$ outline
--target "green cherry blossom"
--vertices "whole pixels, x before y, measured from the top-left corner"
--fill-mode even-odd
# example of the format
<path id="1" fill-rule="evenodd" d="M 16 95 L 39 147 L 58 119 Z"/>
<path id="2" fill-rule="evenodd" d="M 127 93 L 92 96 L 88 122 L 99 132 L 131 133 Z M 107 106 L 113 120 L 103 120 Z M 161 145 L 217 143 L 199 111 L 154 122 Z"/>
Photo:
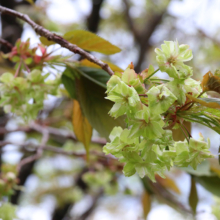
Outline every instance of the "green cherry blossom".
<path id="1" fill-rule="evenodd" d="M 174 103 L 177 98 L 165 85 L 161 85 L 159 86 L 153 87 L 147 92 L 149 104 L 150 111 L 154 113 L 155 114 L 160 114 L 166 112 L 170 106 Z"/>
<path id="2" fill-rule="evenodd" d="M 143 136 L 143 137 L 148 139 L 152 139 L 156 138 L 161 137 L 164 132 L 165 131 L 161 128 L 164 126 L 164 123 L 160 115 L 156 115 L 152 114 L 151 116 L 150 112 L 149 108 L 148 108 L 144 106 L 143 110 L 137 112 L 134 117 L 135 119 L 133 123 L 133 125 L 130 132 L 130 137 L 136 137 Z"/>
<path id="3" fill-rule="evenodd" d="M 190 50 L 188 45 L 179 45 L 177 41 L 164 41 L 164 44 L 161 45 L 161 49 L 157 48 L 156 47 L 155 51 L 157 54 L 156 60 L 157 60 L 160 70 L 164 72 L 167 72 L 170 77 L 178 79 L 185 79 L 191 76 L 192 76 L 192 68 L 182 63 L 190 60 L 193 58 L 192 51 Z"/>
<path id="4" fill-rule="evenodd" d="M 136 91 L 133 87 L 130 87 L 123 82 L 122 81 L 118 81 L 118 84 L 113 87 L 110 91 L 107 98 L 105 99 L 108 99 L 116 103 L 114 105 L 112 108 L 109 113 L 110 113 L 111 116 L 116 118 L 126 113 L 129 114 L 130 114 L 135 111 L 141 109 L 141 104 L 140 99 Z"/>

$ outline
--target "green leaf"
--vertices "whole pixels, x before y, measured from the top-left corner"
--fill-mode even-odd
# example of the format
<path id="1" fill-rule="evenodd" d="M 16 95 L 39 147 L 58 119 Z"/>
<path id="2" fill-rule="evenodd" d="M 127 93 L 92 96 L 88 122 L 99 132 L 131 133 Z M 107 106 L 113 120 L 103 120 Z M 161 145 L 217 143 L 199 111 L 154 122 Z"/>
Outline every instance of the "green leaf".
<path id="1" fill-rule="evenodd" d="M 46 38 L 42 36 L 40 38 L 41 43 L 46 46 L 51 46 L 49 45 L 57 44 L 53 41 L 49 40 Z"/>
<path id="2" fill-rule="evenodd" d="M 25 63 L 28 65 L 29 65 L 33 62 L 33 58 L 32 57 L 28 57 L 30 58 L 25 59 Z"/>
<path id="3" fill-rule="evenodd" d="M 73 69 L 68 67 L 67 67 L 65 71 L 63 73 L 61 77 L 61 80 L 70 97 L 73 99 L 77 99 L 76 94 L 75 79 L 75 75 L 79 74 Z"/>
<path id="4" fill-rule="evenodd" d="M 210 177 L 204 176 L 200 176 L 202 177 L 196 177 L 196 181 L 201 184 L 204 188 L 213 194 L 219 197 L 220 197 L 220 178 L 216 176 Z"/>
<path id="5" fill-rule="evenodd" d="M 110 77 L 108 73 L 105 71 L 101 69 L 89 67 L 81 67 L 77 68 L 77 69 L 79 73 L 80 74 L 84 77 L 95 83 L 100 86 L 106 89 L 107 87 L 106 85 Z"/>
<path id="6" fill-rule="evenodd" d="M 115 126 L 125 127 L 125 123 L 123 118 L 119 118 L 114 120 L 108 115 L 108 113 L 114 103 L 104 98 L 106 97 L 105 91 L 107 90 L 98 84 L 105 84 L 110 77 L 105 74 L 101 74 L 106 72 L 99 69 L 91 68 L 87 68 L 83 67 L 78 69 L 81 75 L 80 79 L 76 79 L 76 84 L 77 98 L 84 114 L 93 128 L 98 131 L 100 135 L 108 139 L 110 133 Z"/>
<path id="7" fill-rule="evenodd" d="M 191 175 L 191 185 L 190 194 L 188 200 L 189 200 L 189 204 L 191 208 L 194 215 L 196 214 L 196 210 L 198 202 L 198 196 L 196 187 L 196 183 L 193 177 Z"/>
<path id="8" fill-rule="evenodd" d="M 189 110 L 185 111 L 181 111 L 177 112 L 177 115 L 182 118 L 183 118 L 187 121 L 194 122 L 201 124 L 215 131 L 219 134 L 220 134 L 220 119 L 219 110 L 205 107 L 206 106 L 197 106 L 195 107 L 194 107 Z"/>
<path id="9" fill-rule="evenodd" d="M 79 47 L 85 50 L 98 52 L 101 53 L 108 55 L 114 54 L 120 52 L 121 50 L 121 49 L 102 38 L 97 35 L 85 30 L 75 30 L 73 31 L 72 31 L 65 33 L 64 38 L 70 42 L 70 43 L 75 44 Z"/>

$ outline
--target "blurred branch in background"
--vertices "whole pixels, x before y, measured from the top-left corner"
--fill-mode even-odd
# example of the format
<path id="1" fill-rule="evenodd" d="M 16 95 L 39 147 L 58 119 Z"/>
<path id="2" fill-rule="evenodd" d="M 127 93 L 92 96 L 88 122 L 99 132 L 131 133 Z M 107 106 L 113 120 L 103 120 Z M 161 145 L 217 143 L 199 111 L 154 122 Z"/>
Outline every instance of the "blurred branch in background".
<path id="1" fill-rule="evenodd" d="M 13 47 L 13 45 L 9 42 L 1 38 L 0 39 L 0 44 L 4 45 L 5 46 L 11 51 Z"/>
<path id="2" fill-rule="evenodd" d="M 103 4 L 104 0 L 92 0 L 92 9 L 90 14 L 87 19 L 87 27 L 89 31 L 96 33 L 98 31 L 98 27 L 101 19 L 100 15 L 100 11 Z"/>
<path id="3" fill-rule="evenodd" d="M 130 13 L 130 7 L 129 0 L 123 0 L 125 7 L 125 14 L 127 22 L 127 23 L 134 37 L 136 43 L 139 49 L 139 52 L 137 62 L 135 68 L 136 72 L 140 72 L 142 69 L 141 65 L 144 62 L 145 56 L 148 52 L 151 46 L 149 41 L 152 35 L 158 26 L 161 22 L 163 17 L 166 12 L 168 6 L 163 9 L 160 11 L 154 11 L 152 10 L 147 12 L 151 15 L 147 17 L 150 18 L 146 20 L 144 26 L 143 24 L 142 30 L 137 29 L 137 27 Z"/>

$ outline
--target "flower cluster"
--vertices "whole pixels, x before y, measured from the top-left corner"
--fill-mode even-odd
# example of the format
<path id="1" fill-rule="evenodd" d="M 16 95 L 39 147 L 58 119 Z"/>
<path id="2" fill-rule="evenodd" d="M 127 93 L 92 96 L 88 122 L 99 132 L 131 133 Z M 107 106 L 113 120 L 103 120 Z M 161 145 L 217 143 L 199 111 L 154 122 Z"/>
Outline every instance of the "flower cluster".
<path id="1" fill-rule="evenodd" d="M 58 78 L 54 80 L 49 80 L 45 81 L 49 74 L 43 75 L 40 70 L 34 70 L 28 74 L 26 78 L 22 77 L 16 77 L 11 73 L 5 73 L 1 75 L 0 80 L 0 94 L 1 98 L 0 102 L 0 106 L 4 107 L 5 113 L 11 112 L 23 117 L 23 119 L 28 120 L 36 118 L 38 113 L 43 107 L 43 102 L 47 94 L 56 95 L 58 87 L 60 83 L 60 79 Z"/>
<path id="2" fill-rule="evenodd" d="M 184 141 L 174 142 L 171 129 L 180 125 L 184 122 L 176 116 L 176 111 L 185 105 L 187 100 L 186 95 L 188 93 L 197 98 L 202 91 L 199 82 L 189 78 L 192 74 L 192 68 L 182 63 L 192 59 L 192 53 L 187 45 L 179 45 L 178 42 L 166 42 L 160 47 L 163 49 L 156 49 L 158 65 L 161 71 L 165 71 L 172 79 L 165 83 L 155 83 L 152 77 L 146 77 L 144 73 L 137 75 L 130 65 L 123 73 L 118 73 L 112 76 L 107 84 L 107 98 L 115 103 L 109 113 L 111 116 L 116 118 L 123 115 L 126 115 L 127 128 L 115 127 L 112 131 L 109 138 L 111 142 L 106 144 L 103 150 L 106 154 L 110 153 L 119 159 L 120 162 L 125 163 L 123 171 L 126 176 L 131 176 L 137 172 L 140 177 L 148 176 L 153 181 L 155 181 L 155 173 L 164 178 L 164 171 L 168 170 L 174 165 L 182 167 L 190 165 L 194 168 L 206 158 L 213 157 L 209 151 L 209 141 L 207 144 L 203 138 L 196 140 L 190 136 Z M 150 86 L 146 90 L 145 83 L 147 79 Z"/>

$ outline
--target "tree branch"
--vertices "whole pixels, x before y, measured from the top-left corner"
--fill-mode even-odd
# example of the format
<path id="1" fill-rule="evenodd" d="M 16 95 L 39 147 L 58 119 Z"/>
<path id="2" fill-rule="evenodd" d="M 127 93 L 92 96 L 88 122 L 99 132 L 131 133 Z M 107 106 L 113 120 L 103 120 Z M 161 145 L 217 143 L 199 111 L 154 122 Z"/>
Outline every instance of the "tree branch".
<path id="1" fill-rule="evenodd" d="M 137 62 L 135 68 L 136 72 L 140 72 L 141 70 L 141 66 L 144 60 L 146 54 L 150 48 L 150 44 L 149 42 L 150 38 L 154 32 L 158 25 L 161 21 L 163 16 L 166 11 L 166 8 L 160 12 L 152 12 L 152 14 L 149 19 L 147 19 L 143 27 L 143 29 L 142 31 L 137 29 L 133 20 L 129 13 L 130 7 L 128 0 L 123 0 L 125 7 L 125 13 L 128 26 L 130 29 L 134 37 L 136 43 L 139 47 L 139 54 Z"/>
<path id="2" fill-rule="evenodd" d="M 38 159 L 43 155 L 43 151 L 44 147 L 47 142 L 49 138 L 49 131 L 48 133 L 47 129 L 43 128 L 41 132 L 42 134 L 42 138 L 40 146 L 37 149 L 37 150 L 36 154 L 30 156 L 20 161 L 17 167 L 17 170 L 20 171 L 21 167 L 28 163 L 32 162 Z"/>
<path id="3" fill-rule="evenodd" d="M 32 20 L 30 19 L 28 15 L 24 14 L 21 13 L 14 10 L 9 9 L 5 7 L 0 6 L 0 12 L 3 14 L 7 14 L 18 18 L 24 21 L 30 25 L 35 31 L 35 32 L 41 36 L 46 37 L 49 41 L 53 41 L 60 45 L 61 46 L 68 49 L 72 52 L 76 53 L 84 57 L 90 61 L 98 65 L 110 75 L 113 75 L 114 73 L 108 65 L 82 49 L 77 46 L 77 45 L 69 43 L 69 42 L 62 37 L 58 35 L 53 33 L 48 30 L 37 24 Z"/>
<path id="4" fill-rule="evenodd" d="M 104 191 L 103 189 L 100 189 L 98 193 L 93 197 L 93 200 L 91 205 L 88 210 L 83 213 L 82 215 L 77 218 L 77 220 L 84 220 L 88 218 L 90 216 L 97 206 L 98 201 L 101 196 L 103 195 Z"/>
<path id="5" fill-rule="evenodd" d="M 87 19 L 87 26 L 88 30 L 95 33 L 97 32 L 100 21 L 100 10 L 104 1 L 105 0 L 98 0 L 100 1 L 94 0 L 92 0 L 92 4 L 93 4 L 91 12 L 88 18 Z"/>
<path id="6" fill-rule="evenodd" d="M 20 143 L 15 143 L 7 141 L 0 141 L 0 147 L 4 147 L 6 145 L 16 145 L 22 147 L 24 149 L 26 149 L 30 147 L 31 148 L 35 149 L 35 150 L 40 148 L 40 146 L 41 146 L 41 150 L 49 151 L 52 152 L 62 155 L 71 156 L 80 157 L 84 157 L 87 155 L 84 153 L 77 153 L 70 151 L 66 151 L 61 148 L 56 147 L 48 145 L 35 145 L 37 144 L 24 143 L 18 144 Z"/>
<path id="7" fill-rule="evenodd" d="M 4 45 L 5 46 L 9 49 L 12 50 L 13 46 L 11 43 L 1 38 L 0 39 L 0 44 Z"/>
<path id="8" fill-rule="evenodd" d="M 127 23 L 130 29 L 131 30 L 134 37 L 137 42 L 139 41 L 140 37 L 141 37 L 139 32 L 135 26 L 135 25 L 132 18 L 131 17 L 129 13 L 130 7 L 129 2 L 128 4 L 128 0 L 123 0 L 125 7 L 125 12 Z"/>
<path id="9" fill-rule="evenodd" d="M 0 127 L 0 135 L 19 131 L 28 132 L 26 133 L 35 131 L 41 133 L 43 128 L 47 130 L 47 133 L 48 131 L 50 135 L 53 135 L 58 137 L 62 137 L 66 139 L 70 139 L 74 141 L 77 141 L 77 139 L 73 132 L 66 130 L 59 129 L 51 127 L 46 127 L 39 124 L 33 123 L 32 122 L 29 126 L 25 127 L 21 127 L 11 130 L 9 130 L 4 127 Z M 91 142 L 97 144 L 102 145 L 102 146 L 106 144 L 106 140 L 102 138 L 92 138 Z"/>
<path id="10" fill-rule="evenodd" d="M 49 138 L 48 134 L 44 133 L 42 140 L 40 145 L 35 144 L 31 143 L 15 143 L 8 141 L 0 141 L 0 150 L 6 145 L 11 144 L 9 145 L 14 145 L 19 146 L 24 150 L 28 150 L 32 149 L 32 152 L 34 149 L 36 153 L 32 155 L 21 160 L 17 167 L 17 170 L 20 171 L 24 166 L 37 160 L 42 156 L 44 151 L 49 151 L 60 155 L 71 156 L 86 159 L 86 153 L 77 153 L 73 151 L 68 151 L 64 150 L 61 148 L 48 145 L 45 144 Z M 105 155 L 96 151 L 90 151 L 91 155 L 97 156 L 98 161 L 104 165 L 110 167 L 115 166 L 120 170 L 122 169 L 121 164 L 118 164 L 118 160 L 109 155 Z"/>

